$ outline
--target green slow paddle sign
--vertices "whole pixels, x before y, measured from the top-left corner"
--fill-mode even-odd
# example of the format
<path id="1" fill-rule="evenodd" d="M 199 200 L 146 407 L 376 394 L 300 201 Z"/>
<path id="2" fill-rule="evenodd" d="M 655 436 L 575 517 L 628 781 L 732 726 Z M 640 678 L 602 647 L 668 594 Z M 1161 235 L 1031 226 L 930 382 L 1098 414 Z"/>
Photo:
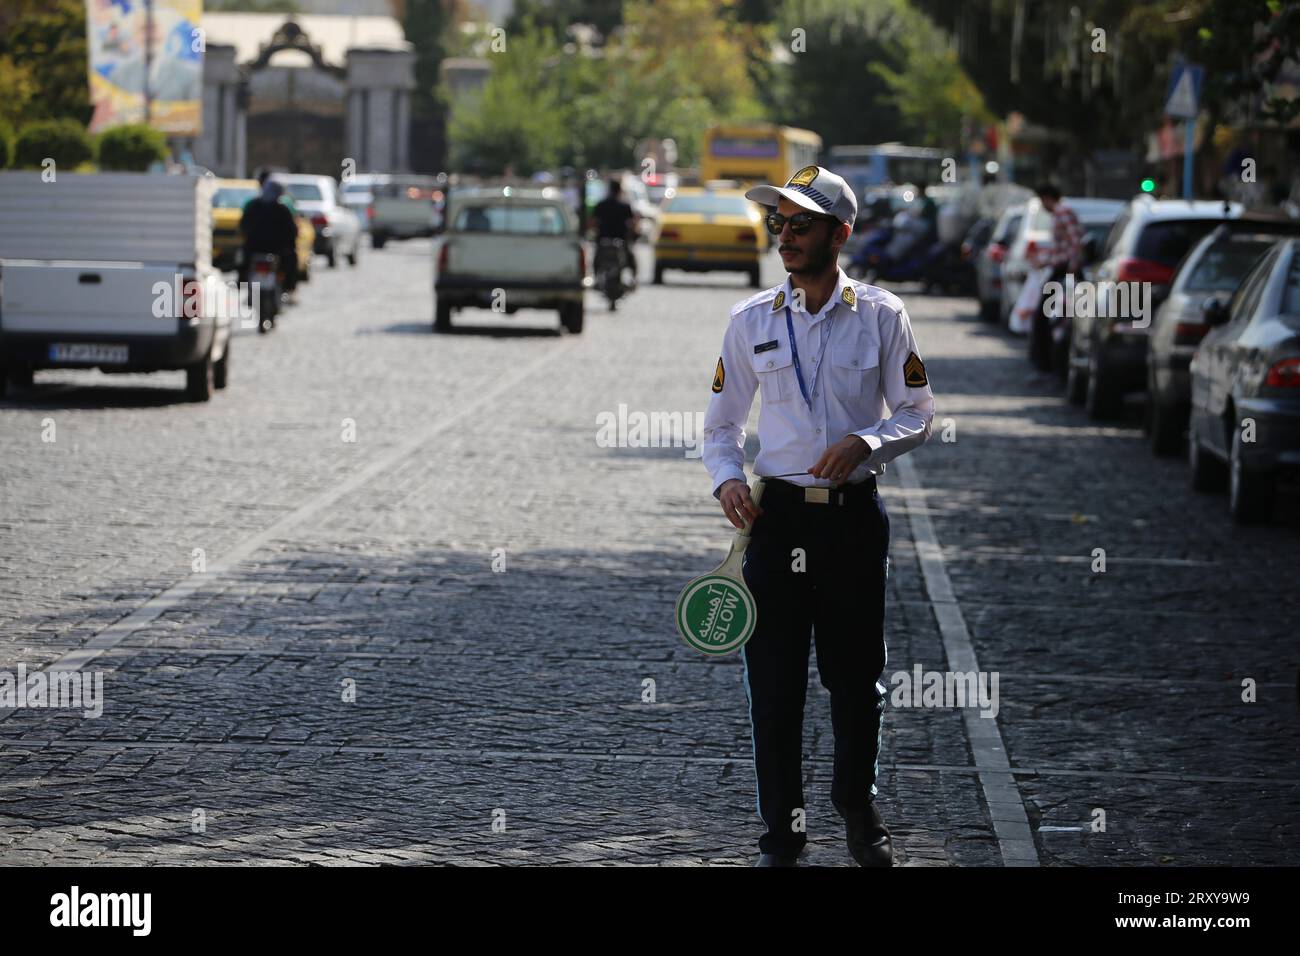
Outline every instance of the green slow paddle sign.
<path id="1" fill-rule="evenodd" d="M 743 557 L 750 539 L 751 524 L 746 523 L 745 527 L 734 536 L 730 551 L 725 560 L 714 570 L 689 582 L 678 597 L 675 610 L 677 629 L 688 645 L 706 654 L 718 656 L 730 653 L 740 648 L 752 636 L 757 620 L 756 604 L 743 579 Z M 762 497 L 763 484 L 760 480 L 750 495 L 756 505 Z"/>

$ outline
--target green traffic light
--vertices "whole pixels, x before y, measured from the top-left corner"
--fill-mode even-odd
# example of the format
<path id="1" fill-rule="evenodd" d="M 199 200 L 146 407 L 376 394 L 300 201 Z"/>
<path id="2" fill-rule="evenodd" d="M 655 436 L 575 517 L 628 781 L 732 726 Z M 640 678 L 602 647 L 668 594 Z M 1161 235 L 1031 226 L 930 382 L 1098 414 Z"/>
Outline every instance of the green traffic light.
<path id="1" fill-rule="evenodd" d="M 1155 181 L 1150 178 L 1146 178 L 1141 181 L 1140 187 L 1143 192 L 1149 193 L 1154 191 L 1156 186 Z"/>

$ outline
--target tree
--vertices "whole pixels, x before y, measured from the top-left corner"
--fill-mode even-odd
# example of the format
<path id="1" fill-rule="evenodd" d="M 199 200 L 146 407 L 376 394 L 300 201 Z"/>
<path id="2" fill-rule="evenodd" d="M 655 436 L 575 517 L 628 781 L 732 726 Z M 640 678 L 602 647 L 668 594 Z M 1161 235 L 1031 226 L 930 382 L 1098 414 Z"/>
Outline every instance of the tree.
<path id="1" fill-rule="evenodd" d="M 871 71 L 884 80 L 893 94 L 888 99 L 898 111 L 909 133 L 908 138 L 924 145 L 949 148 L 956 153 L 964 152 L 966 138 L 971 130 L 996 121 L 988 109 L 979 90 L 961 66 L 956 53 L 945 38 L 923 14 L 908 9 L 903 16 L 912 23 L 902 36 L 902 44 L 905 51 L 902 68 L 897 70 L 880 63 L 870 64 Z"/>
<path id="2" fill-rule="evenodd" d="M 546 75 L 545 63 L 558 55 L 554 39 L 548 34 L 532 29 L 509 37 L 505 52 L 491 54 L 492 71 L 476 103 L 460 104 L 452 117 L 448 132 L 453 167 L 488 174 L 499 174 L 509 168 L 524 176 L 556 164 L 564 132 L 562 112 L 553 82 Z"/>
<path id="3" fill-rule="evenodd" d="M 169 154 L 165 134 L 144 124 L 124 124 L 104 131 L 99 137 L 98 144 L 99 165 L 103 170 L 116 171 L 147 171 L 153 163 L 166 160 Z"/>
<path id="4" fill-rule="evenodd" d="M 623 24 L 623 8 L 621 3 L 608 0 L 518 0 L 505 26 L 508 34 L 514 35 L 527 29 L 528 25 L 551 33 L 559 43 L 563 43 L 570 25 L 581 23 L 593 26 L 603 39 Z"/>
<path id="5" fill-rule="evenodd" d="M 87 75 L 88 54 L 86 41 L 85 6 L 83 0 L 7 0 L 0 8 L 0 116 L 14 120 L 70 118 L 84 124 L 91 116 Z"/>
<path id="6" fill-rule="evenodd" d="M 889 85 L 868 66 L 874 63 L 897 69 L 903 65 L 901 0 L 791 0 L 783 8 L 776 32 L 787 62 L 777 68 L 768 101 L 773 119 L 786 124 L 810 129 L 819 134 L 826 145 L 882 142 L 901 138 L 905 128 L 896 106 L 891 102 Z"/>
<path id="7" fill-rule="evenodd" d="M 82 124 L 74 120 L 65 118 L 56 120 L 39 120 L 22 127 L 17 137 L 14 154 L 14 166 L 18 168 L 41 168 L 46 159 L 53 159 L 59 168 L 71 170 L 94 158 L 94 142 Z"/>
<path id="8" fill-rule="evenodd" d="M 8 168 L 13 161 L 14 144 L 15 136 L 13 129 L 6 120 L 0 120 L 0 169 Z"/>

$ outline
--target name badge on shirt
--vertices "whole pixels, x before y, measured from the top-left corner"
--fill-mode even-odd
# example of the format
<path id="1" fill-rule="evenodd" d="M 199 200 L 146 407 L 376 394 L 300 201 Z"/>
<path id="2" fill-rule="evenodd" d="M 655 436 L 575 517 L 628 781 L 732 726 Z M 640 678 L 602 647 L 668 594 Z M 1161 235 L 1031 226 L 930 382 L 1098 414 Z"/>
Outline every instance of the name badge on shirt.
<path id="1" fill-rule="evenodd" d="M 754 353 L 758 354 L 778 348 L 779 344 L 778 340 L 771 340 L 754 347 Z"/>

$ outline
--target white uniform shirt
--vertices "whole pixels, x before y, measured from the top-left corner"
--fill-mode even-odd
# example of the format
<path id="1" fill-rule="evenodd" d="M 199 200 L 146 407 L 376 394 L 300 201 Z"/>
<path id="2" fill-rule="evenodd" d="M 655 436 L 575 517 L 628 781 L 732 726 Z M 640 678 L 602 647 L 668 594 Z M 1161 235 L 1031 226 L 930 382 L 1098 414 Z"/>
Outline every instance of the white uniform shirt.
<path id="1" fill-rule="evenodd" d="M 713 394 L 705 417 L 702 459 L 712 478 L 714 495 L 727 479 L 743 479 L 745 428 L 756 390 L 762 392 L 758 425 L 760 450 L 754 465 L 757 476 L 801 474 L 783 479 L 801 485 L 828 485 L 805 473 L 831 445 L 852 434 L 862 437 L 872 449 L 868 457 L 847 479 L 852 484 L 884 473 L 885 463 L 928 440 L 935 404 L 903 301 L 883 289 L 853 281 L 841 269 L 835 291 L 817 315 L 796 308 L 790 280 L 740 302 L 732 310 L 713 384 Z M 802 375 L 812 404 L 811 412 L 801 393 L 791 352 L 784 306 L 789 306 Z"/>

